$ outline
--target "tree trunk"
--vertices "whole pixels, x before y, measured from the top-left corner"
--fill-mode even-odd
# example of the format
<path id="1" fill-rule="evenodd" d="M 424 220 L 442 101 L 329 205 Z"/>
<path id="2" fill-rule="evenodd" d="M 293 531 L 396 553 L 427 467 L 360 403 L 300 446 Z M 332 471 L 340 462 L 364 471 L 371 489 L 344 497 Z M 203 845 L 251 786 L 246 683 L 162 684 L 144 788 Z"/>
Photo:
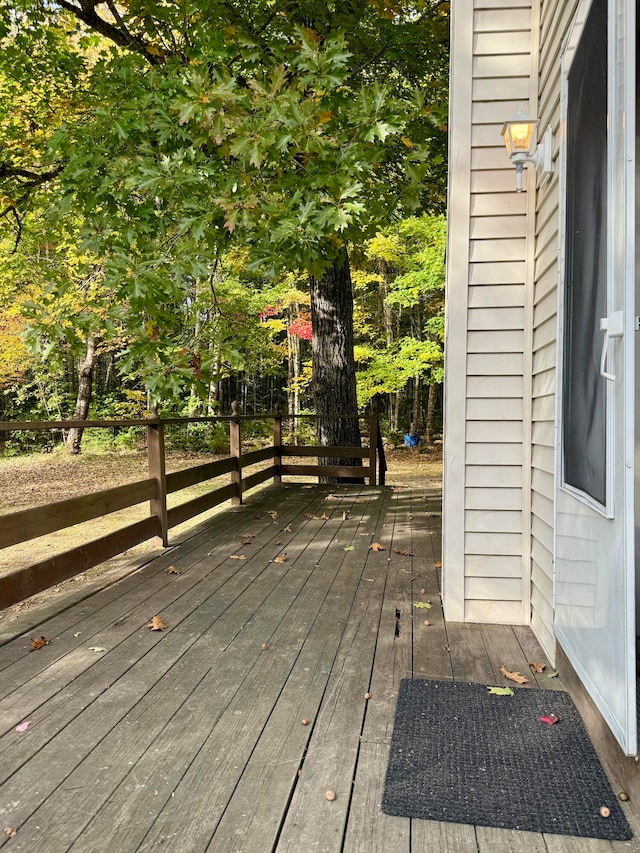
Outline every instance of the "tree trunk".
<path id="1" fill-rule="evenodd" d="M 421 384 L 420 375 L 414 376 L 413 401 L 413 421 L 416 425 L 421 421 Z"/>
<path id="2" fill-rule="evenodd" d="M 356 388 L 355 363 L 353 348 L 353 292 L 347 251 L 343 250 L 342 254 L 326 270 L 321 279 L 311 278 L 312 355 L 313 375 L 312 387 L 316 413 L 319 417 L 317 427 L 318 444 L 322 446 L 361 446 Z M 358 464 L 359 460 L 349 460 L 345 458 L 320 457 L 319 465 L 349 465 Z M 336 482 L 336 478 L 321 478 L 320 482 Z M 345 478 L 350 481 L 363 482 L 363 478 Z M 347 419 L 336 419 L 337 415 L 352 416 Z"/>
<path id="3" fill-rule="evenodd" d="M 86 421 L 88 415 L 92 392 L 93 372 L 95 353 L 95 339 L 90 334 L 87 340 L 87 348 L 85 358 L 78 366 L 78 391 L 73 420 Z M 66 440 L 66 448 L 70 454 L 79 454 L 81 449 L 81 443 L 84 429 L 80 427 L 69 429 Z"/>
<path id="4" fill-rule="evenodd" d="M 430 383 L 428 391 L 428 399 L 426 421 L 426 429 L 425 440 L 427 444 L 432 444 L 434 439 L 434 425 L 436 404 L 437 384 L 435 383 Z"/>

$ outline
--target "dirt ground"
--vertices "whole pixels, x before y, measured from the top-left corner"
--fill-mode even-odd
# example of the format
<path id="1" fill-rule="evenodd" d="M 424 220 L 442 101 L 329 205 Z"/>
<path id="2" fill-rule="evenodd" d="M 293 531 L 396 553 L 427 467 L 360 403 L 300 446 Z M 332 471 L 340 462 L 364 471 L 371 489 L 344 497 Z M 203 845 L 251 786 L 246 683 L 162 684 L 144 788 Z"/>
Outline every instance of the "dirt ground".
<path id="1" fill-rule="evenodd" d="M 24 509 L 42 505 L 144 479 L 148 476 L 146 451 L 136 452 L 84 453 L 73 458 L 61 449 L 49 454 L 38 453 L 26 456 L 0 459 L 0 514 L 8 514 Z M 74 547 L 82 542 L 90 541 L 147 516 L 148 504 L 141 504 L 65 530 L 0 550 L 0 576 Z M 108 583 L 142 565 L 162 550 L 147 541 L 95 568 L 82 573 L 23 602 L 0 612 L 0 626 L 17 619 L 61 595 L 80 590 L 84 586 L 100 585 L 102 580 Z M 440 446 L 417 450 L 399 449 L 387 451 L 387 484 L 399 488 L 439 489 L 442 481 L 442 455 Z M 167 453 L 167 472 L 175 471 L 212 461 L 213 456 L 191 452 L 171 452 Z M 208 491 L 210 484 L 203 483 L 168 497 L 170 507 Z M 172 538 L 183 535 L 211 515 L 224 510 L 224 505 L 172 529 Z"/>

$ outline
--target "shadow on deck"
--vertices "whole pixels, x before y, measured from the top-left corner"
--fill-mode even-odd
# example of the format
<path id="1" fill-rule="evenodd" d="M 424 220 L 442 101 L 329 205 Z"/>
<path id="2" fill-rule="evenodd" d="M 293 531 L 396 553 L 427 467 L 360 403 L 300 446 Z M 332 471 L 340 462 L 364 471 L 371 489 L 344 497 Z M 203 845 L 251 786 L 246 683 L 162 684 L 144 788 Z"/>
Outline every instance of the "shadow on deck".
<path id="1" fill-rule="evenodd" d="M 444 624 L 439 595 L 440 518 L 437 495 L 379 487 L 272 486 L 200 527 L 197 532 L 135 573 L 60 610 L 0 647 L 1 686 L 0 713 L 0 846 L 12 851 L 191 851 L 307 853 L 326 851 L 405 853 L 412 851 L 605 851 L 631 849 L 630 845 L 395 818 L 381 814 L 380 803 L 399 680 L 404 677 L 458 679 L 501 684 L 500 665 L 528 672 L 527 660 L 545 660 L 528 628 Z M 49 644 L 30 652 L 31 639 L 44 636 Z M 156 632 L 147 625 L 157 615 L 167 627 Z"/>

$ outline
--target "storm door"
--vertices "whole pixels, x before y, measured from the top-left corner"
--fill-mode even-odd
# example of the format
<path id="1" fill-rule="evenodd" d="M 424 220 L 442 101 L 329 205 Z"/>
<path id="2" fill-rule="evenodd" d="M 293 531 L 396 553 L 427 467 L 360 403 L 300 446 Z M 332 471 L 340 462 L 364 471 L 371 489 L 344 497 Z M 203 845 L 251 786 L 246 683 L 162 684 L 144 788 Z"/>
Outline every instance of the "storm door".
<path id="1" fill-rule="evenodd" d="M 626 34 L 635 34 L 635 4 L 627 0 L 581 0 L 563 59 L 560 176 L 560 351 L 558 393 L 559 434 L 557 460 L 554 627 L 558 641 L 626 753 L 635 755 L 637 746 L 635 703 L 635 585 L 633 503 L 634 473 L 634 358 L 635 40 Z"/>

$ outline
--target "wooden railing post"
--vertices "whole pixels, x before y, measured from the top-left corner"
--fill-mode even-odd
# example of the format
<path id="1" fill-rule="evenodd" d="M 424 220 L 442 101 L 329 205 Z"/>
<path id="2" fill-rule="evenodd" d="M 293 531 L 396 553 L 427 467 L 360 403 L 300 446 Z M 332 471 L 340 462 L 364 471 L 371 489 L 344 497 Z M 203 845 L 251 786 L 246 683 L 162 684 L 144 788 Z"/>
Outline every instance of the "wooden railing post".
<path id="1" fill-rule="evenodd" d="M 236 459 L 236 466 L 235 470 L 231 472 L 231 483 L 236 485 L 237 493 L 231 499 L 232 505 L 238 505 L 242 504 L 242 480 L 241 457 L 242 453 L 241 448 L 241 436 L 240 421 L 233 419 L 229 422 L 230 436 L 230 456 Z M 232 413 L 234 417 L 237 415 L 238 401 L 233 401 L 231 405 Z"/>
<path id="2" fill-rule="evenodd" d="M 156 480 L 156 496 L 150 500 L 150 515 L 158 518 L 160 529 L 158 537 L 163 547 L 168 547 L 168 527 L 166 481 L 164 425 L 161 421 L 147 425 L 147 440 L 148 454 L 149 476 Z"/>
<path id="3" fill-rule="evenodd" d="M 277 405 L 273 420 L 273 435 L 274 457 L 274 464 L 276 468 L 276 472 L 274 476 L 274 485 L 281 485 L 282 443 L 282 416 L 279 404 Z"/>
<path id="4" fill-rule="evenodd" d="M 377 415 L 370 415 L 369 420 L 369 486 L 377 486 L 377 459 L 378 437 L 378 420 Z"/>

